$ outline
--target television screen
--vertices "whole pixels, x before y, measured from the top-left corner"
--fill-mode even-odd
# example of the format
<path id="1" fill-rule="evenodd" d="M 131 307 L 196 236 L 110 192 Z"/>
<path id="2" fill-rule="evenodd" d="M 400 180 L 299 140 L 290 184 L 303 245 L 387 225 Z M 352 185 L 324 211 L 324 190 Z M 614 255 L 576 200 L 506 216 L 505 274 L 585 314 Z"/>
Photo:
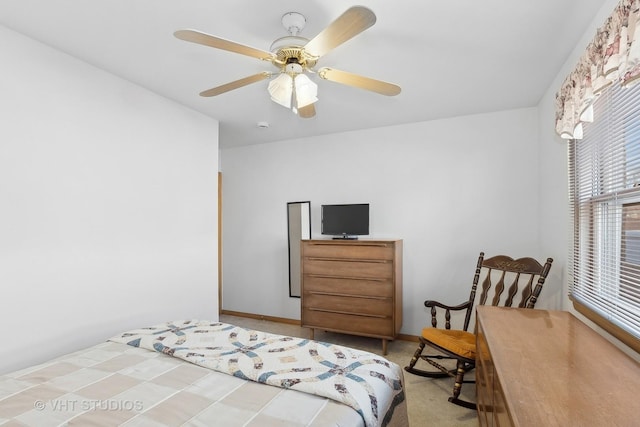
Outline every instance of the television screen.
<path id="1" fill-rule="evenodd" d="M 335 205 L 321 205 L 321 234 L 326 235 L 341 236 L 346 239 L 350 236 L 369 235 L 369 204 L 337 204 Z"/>

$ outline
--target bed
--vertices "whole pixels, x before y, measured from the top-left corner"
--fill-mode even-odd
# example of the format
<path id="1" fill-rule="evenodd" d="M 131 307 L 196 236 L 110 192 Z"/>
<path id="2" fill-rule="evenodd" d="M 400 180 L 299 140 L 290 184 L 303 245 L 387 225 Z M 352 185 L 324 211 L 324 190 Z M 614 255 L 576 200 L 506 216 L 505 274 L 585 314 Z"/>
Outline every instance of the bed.
<path id="1" fill-rule="evenodd" d="M 168 322 L 118 334 L 107 341 L 36 366 L 0 376 L 0 426 L 153 426 L 365 426 L 408 426 L 408 421 L 402 371 L 399 366 L 375 354 L 322 342 L 256 331 L 224 323 L 191 319 Z"/>

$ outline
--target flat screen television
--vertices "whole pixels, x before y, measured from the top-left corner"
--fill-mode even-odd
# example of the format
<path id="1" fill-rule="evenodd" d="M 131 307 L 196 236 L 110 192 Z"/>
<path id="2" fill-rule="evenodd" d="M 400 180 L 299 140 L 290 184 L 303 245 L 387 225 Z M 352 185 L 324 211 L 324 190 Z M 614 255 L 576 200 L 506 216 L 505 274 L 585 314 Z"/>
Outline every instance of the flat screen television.
<path id="1" fill-rule="evenodd" d="M 334 236 L 334 238 L 357 239 L 357 236 L 369 234 L 369 204 L 335 204 L 331 205 L 321 205 L 321 234 Z"/>

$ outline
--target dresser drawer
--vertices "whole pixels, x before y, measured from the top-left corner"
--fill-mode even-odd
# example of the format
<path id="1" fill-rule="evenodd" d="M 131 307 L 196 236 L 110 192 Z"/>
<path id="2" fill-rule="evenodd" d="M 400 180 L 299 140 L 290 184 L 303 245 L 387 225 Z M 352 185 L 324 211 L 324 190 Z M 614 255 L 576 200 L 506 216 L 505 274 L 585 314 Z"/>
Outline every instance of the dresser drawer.
<path id="1" fill-rule="evenodd" d="M 394 243 L 358 243 L 354 244 L 350 243 L 312 242 L 304 242 L 303 251 L 303 256 L 310 257 L 344 258 L 351 259 L 391 260 L 394 258 Z"/>
<path id="2" fill-rule="evenodd" d="M 303 259 L 303 270 L 305 275 L 316 275 L 336 277 L 355 278 L 372 278 L 391 279 L 393 276 L 393 262 L 384 260 L 378 261 L 348 260 L 313 258 L 308 257 Z"/>
<path id="3" fill-rule="evenodd" d="M 393 313 L 393 306 L 390 298 L 368 298 L 357 296 L 348 296 L 318 291 L 306 291 L 303 295 L 303 309 L 317 309 L 336 312 L 356 314 L 374 315 L 386 317 L 391 317 Z"/>
<path id="4" fill-rule="evenodd" d="M 393 323 L 390 318 L 338 313 L 309 308 L 303 310 L 303 325 L 301 326 L 321 329 L 334 330 L 347 333 L 352 332 L 361 335 L 365 335 L 377 337 L 386 337 L 393 339 L 395 335 L 393 328 Z"/>
<path id="5" fill-rule="evenodd" d="M 393 283 L 391 279 L 363 279 L 343 278 L 329 277 L 322 275 L 305 274 L 304 281 L 304 291 L 320 291 L 328 293 L 335 293 L 352 295 L 385 297 L 389 298 L 393 297 Z"/>

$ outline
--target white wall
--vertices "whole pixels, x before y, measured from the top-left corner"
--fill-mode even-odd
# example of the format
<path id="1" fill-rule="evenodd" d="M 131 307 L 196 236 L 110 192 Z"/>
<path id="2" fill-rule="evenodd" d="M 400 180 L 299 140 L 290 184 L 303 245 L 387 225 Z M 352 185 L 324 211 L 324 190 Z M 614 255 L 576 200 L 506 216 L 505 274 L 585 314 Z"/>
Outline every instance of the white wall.
<path id="1" fill-rule="evenodd" d="M 568 74 L 572 71 L 594 37 L 598 28 L 602 26 L 619 2 L 618 0 L 606 0 L 604 4 L 555 78 L 539 104 L 540 154 L 541 159 L 540 184 L 541 249 L 553 255 L 558 268 L 552 270 L 550 276 L 552 280 L 561 282 L 562 286 L 559 296 L 562 309 L 570 311 L 628 354 L 637 359 L 639 355 L 611 336 L 596 325 L 574 310 L 568 296 L 567 258 L 569 249 L 568 243 L 573 234 L 569 228 L 567 150 L 567 142 L 558 137 L 555 132 L 555 95 Z"/>
<path id="2" fill-rule="evenodd" d="M 395 237 L 404 239 L 404 319 L 402 333 L 418 335 L 428 318 L 423 303 L 424 299 L 436 299 L 453 304 L 464 301 L 468 296 L 478 254 L 482 249 L 488 255 L 533 256 L 543 260 L 548 254 L 540 252 L 538 238 L 538 126 L 536 109 L 516 110 L 374 129 L 223 150 L 221 156 L 223 176 L 223 309 L 294 319 L 300 319 L 300 299 L 288 297 L 286 202 L 310 200 L 312 204 L 312 230 L 314 239 L 319 237 L 320 204 L 367 202 L 371 204 L 371 237 Z M 549 281 L 538 306 L 545 308 L 550 302 L 548 296 L 556 293 L 561 283 Z"/>
<path id="3" fill-rule="evenodd" d="M 218 127 L 219 123 L 0 26 L 0 50 L 3 56 L 0 71 L 0 240 L 0 319 L 4 329 L 0 351 L 0 374 L 105 340 L 121 330 L 187 317 L 217 319 L 217 211 Z"/>

